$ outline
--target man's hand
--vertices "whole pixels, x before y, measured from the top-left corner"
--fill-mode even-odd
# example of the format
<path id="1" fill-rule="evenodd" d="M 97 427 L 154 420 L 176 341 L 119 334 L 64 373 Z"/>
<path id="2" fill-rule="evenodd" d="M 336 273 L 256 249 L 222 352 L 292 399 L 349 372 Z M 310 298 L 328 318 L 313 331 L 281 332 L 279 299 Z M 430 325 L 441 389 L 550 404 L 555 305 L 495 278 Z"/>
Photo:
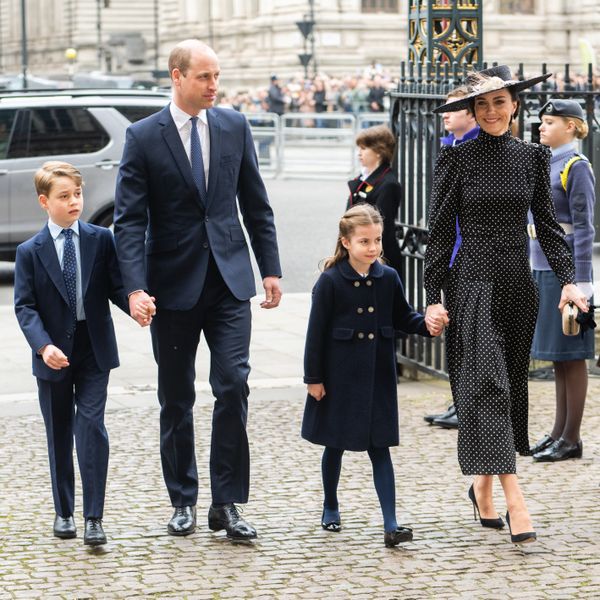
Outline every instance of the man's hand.
<path id="1" fill-rule="evenodd" d="M 307 387 L 308 394 L 312 396 L 315 400 L 320 401 L 326 394 L 324 386 L 321 382 L 318 384 L 308 384 Z"/>
<path id="2" fill-rule="evenodd" d="M 425 318 L 425 324 L 430 334 L 435 337 L 440 335 L 445 327 L 449 324 L 449 320 L 447 311 L 442 304 L 435 304 L 427 307 Z"/>
<path id="3" fill-rule="evenodd" d="M 69 366 L 69 362 L 65 354 L 57 347 L 49 343 L 40 350 L 40 354 L 45 364 L 50 368 L 54 370 L 59 370 Z"/>
<path id="4" fill-rule="evenodd" d="M 142 328 L 150 325 L 152 318 L 156 313 L 155 298 L 150 296 L 144 291 L 139 290 L 134 292 L 129 295 L 129 304 L 130 314 L 138 323 Z"/>
<path id="5" fill-rule="evenodd" d="M 265 300 L 259 305 L 263 308 L 269 309 L 277 307 L 279 304 L 282 296 L 282 292 L 279 283 L 279 278 L 274 276 L 268 276 L 263 279 L 263 287 L 265 291 Z"/>

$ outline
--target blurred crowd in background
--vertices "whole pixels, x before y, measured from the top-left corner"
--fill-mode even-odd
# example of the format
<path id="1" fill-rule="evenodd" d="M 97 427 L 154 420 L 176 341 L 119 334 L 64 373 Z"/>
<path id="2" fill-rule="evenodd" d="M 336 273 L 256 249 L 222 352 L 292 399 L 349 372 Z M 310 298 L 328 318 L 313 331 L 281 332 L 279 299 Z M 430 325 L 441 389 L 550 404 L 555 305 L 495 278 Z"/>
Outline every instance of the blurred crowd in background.
<path id="1" fill-rule="evenodd" d="M 271 112 L 279 115 L 292 112 L 320 113 L 327 112 L 343 112 L 356 114 L 363 112 L 386 112 L 389 107 L 389 97 L 385 92 L 397 88 L 400 76 L 393 75 L 376 62 L 360 72 L 351 75 L 335 76 L 321 73 L 313 78 L 297 75 L 290 78 L 280 79 L 274 74 L 266 85 L 253 89 L 224 91 L 220 97 L 219 105 L 231 107 L 242 112 Z M 550 93 L 559 93 L 565 89 L 588 90 L 588 75 L 581 73 L 570 73 L 568 82 L 563 72 L 556 72 L 546 85 Z M 593 80 L 593 88 L 599 94 L 596 98 L 596 107 L 600 110 L 600 71 L 596 69 Z"/>

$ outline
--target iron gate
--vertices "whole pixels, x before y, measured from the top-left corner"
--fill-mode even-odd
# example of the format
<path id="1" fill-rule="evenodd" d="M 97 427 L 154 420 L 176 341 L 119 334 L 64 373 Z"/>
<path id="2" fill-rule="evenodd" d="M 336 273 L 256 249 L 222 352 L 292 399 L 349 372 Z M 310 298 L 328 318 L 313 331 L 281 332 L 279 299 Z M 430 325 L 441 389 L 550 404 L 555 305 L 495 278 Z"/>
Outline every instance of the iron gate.
<path id="1" fill-rule="evenodd" d="M 443 132 L 442 119 L 431 111 L 441 104 L 450 90 L 463 83 L 467 74 L 466 66 L 429 64 L 402 63 L 400 83 L 397 90 L 391 93 L 391 125 L 398 142 L 395 164 L 402 191 L 397 227 L 397 234 L 404 258 L 403 273 L 407 298 L 418 311 L 425 311 L 425 294 L 423 286 L 424 257 L 427 241 L 427 218 L 434 166 Z M 590 134 L 583 142 L 581 150 L 591 160 L 596 177 L 596 196 L 600 198 L 600 88 L 594 85 L 594 72 L 590 64 L 585 77 L 573 76 L 570 65 L 566 65 L 557 80 L 564 83 L 558 91 L 552 80 L 546 81 L 536 89 L 528 90 L 520 94 L 521 108 L 518 119 L 519 137 L 532 141 L 539 141 L 538 131 L 539 121 L 537 114 L 541 107 L 551 96 L 578 100 L 585 107 Z M 430 339 L 412 335 L 400 343 L 397 362 L 440 377 L 447 377 L 443 337 Z M 595 214 L 596 240 L 600 238 L 600 209 Z M 518 70 L 518 79 L 525 79 L 522 63 Z M 546 64 L 535 73 L 547 73 Z"/>

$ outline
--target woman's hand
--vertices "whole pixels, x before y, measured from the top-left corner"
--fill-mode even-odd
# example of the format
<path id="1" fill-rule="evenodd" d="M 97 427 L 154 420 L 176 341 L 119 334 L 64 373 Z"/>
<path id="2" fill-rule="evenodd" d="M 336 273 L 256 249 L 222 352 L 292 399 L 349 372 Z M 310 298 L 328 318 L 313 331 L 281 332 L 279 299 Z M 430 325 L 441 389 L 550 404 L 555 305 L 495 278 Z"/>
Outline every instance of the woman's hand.
<path id="1" fill-rule="evenodd" d="M 449 320 L 447 311 L 442 304 L 435 304 L 427 307 L 425 317 L 425 324 L 430 334 L 435 337 L 440 335 L 445 327 L 449 324 Z"/>
<path id="2" fill-rule="evenodd" d="M 586 295 L 574 284 L 568 284 L 563 287 L 558 307 L 560 312 L 568 302 L 572 302 L 583 312 L 588 312 L 588 303 Z"/>
<path id="3" fill-rule="evenodd" d="M 308 394 L 312 396 L 315 400 L 320 401 L 325 395 L 325 389 L 323 383 L 317 384 L 308 384 L 307 387 Z"/>

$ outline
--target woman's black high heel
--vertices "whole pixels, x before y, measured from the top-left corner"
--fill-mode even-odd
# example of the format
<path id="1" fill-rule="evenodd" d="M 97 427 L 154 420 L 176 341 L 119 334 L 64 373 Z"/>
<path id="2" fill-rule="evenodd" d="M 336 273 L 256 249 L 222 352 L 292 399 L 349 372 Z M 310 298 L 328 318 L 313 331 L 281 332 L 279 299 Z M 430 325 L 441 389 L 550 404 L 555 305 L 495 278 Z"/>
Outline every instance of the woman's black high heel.
<path id="1" fill-rule="evenodd" d="M 475 495 L 474 490 L 473 483 L 468 491 L 468 496 L 471 501 L 473 505 L 474 515 L 474 520 L 477 520 L 477 516 L 479 515 L 479 519 L 482 526 L 484 527 L 496 529 L 501 529 L 504 527 L 504 523 L 501 517 L 494 519 L 485 518 L 481 518 L 478 506 Z"/>
<path id="2" fill-rule="evenodd" d="M 323 512 L 321 521 L 321 525 L 324 530 L 334 532 L 341 532 L 341 523 L 338 517 L 338 521 L 331 521 L 325 522 L 324 518 L 326 513 Z"/>
<path id="3" fill-rule="evenodd" d="M 506 520 L 508 524 L 511 535 L 511 541 L 513 544 L 520 545 L 536 541 L 537 537 L 536 532 L 525 532 L 513 535 L 511 529 L 510 524 L 510 520 L 508 510 L 506 516 Z"/>

